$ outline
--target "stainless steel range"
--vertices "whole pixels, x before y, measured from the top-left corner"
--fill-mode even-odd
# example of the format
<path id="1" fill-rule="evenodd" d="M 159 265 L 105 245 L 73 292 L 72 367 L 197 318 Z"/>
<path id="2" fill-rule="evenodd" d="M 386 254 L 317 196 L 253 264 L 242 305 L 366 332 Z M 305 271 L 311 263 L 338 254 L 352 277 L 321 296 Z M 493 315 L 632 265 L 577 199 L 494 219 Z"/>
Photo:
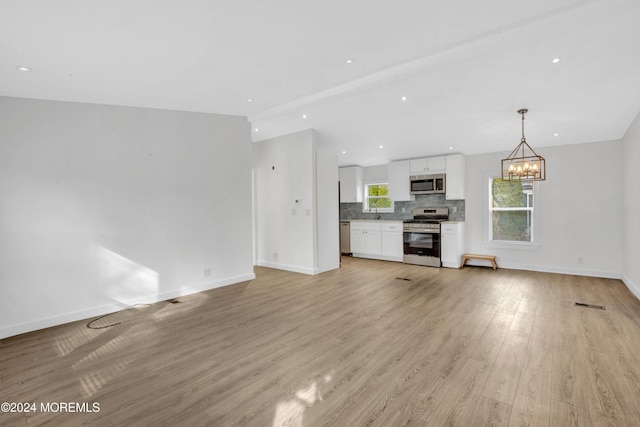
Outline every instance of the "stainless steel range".
<path id="1" fill-rule="evenodd" d="M 448 220 L 449 208 L 419 208 L 413 209 L 413 219 L 403 221 L 403 248 L 404 252 L 403 259 L 405 263 L 437 267 L 441 267 L 441 251 L 440 222 Z"/>

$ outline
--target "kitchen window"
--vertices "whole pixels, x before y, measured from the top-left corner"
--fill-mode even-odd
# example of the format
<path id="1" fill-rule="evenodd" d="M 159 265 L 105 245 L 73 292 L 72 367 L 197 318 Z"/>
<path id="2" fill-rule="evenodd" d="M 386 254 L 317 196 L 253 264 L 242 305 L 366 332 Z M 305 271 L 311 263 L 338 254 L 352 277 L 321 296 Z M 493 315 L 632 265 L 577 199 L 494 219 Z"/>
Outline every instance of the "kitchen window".
<path id="1" fill-rule="evenodd" d="M 509 243 L 533 243 L 535 227 L 534 206 L 534 187 L 532 181 L 504 181 L 500 178 L 490 178 L 489 183 L 489 223 L 490 242 Z"/>
<path id="2" fill-rule="evenodd" d="M 394 212 L 394 205 L 389 196 L 389 187 L 388 183 L 368 183 L 364 185 L 363 212 L 387 213 Z"/>

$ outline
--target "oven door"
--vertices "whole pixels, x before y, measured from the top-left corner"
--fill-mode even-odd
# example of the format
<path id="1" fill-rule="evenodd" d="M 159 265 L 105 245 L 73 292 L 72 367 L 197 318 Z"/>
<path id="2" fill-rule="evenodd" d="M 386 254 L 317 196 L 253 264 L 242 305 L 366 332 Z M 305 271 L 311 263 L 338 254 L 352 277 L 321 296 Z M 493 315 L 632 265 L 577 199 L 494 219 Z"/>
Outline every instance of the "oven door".
<path id="1" fill-rule="evenodd" d="M 421 231 L 403 231 L 403 251 L 404 249 L 403 261 L 406 263 L 440 267 L 441 263 L 440 258 L 440 233 L 437 231 L 431 231 L 427 232 Z"/>

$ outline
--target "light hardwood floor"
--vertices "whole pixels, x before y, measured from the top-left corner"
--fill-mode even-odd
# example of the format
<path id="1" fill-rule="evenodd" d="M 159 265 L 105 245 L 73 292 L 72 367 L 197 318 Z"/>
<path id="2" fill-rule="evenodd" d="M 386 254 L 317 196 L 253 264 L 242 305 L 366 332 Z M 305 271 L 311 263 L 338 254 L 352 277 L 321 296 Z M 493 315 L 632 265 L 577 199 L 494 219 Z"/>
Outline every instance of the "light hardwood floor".
<path id="1" fill-rule="evenodd" d="M 0 425 L 89 425 L 330 426 L 477 426 L 482 425 L 529 426 L 640 426 L 640 302 L 617 280 L 479 267 L 440 269 L 344 257 L 341 269 L 314 277 L 258 267 L 256 280 L 180 298 L 177 304 L 164 302 L 125 311 L 94 322 L 95 327 L 122 322 L 106 329 L 87 329 L 85 320 L 0 341 L 0 402 L 98 402 L 101 411 L 90 413 L 0 413 Z M 606 310 L 577 307 L 575 301 L 606 306 Z"/>

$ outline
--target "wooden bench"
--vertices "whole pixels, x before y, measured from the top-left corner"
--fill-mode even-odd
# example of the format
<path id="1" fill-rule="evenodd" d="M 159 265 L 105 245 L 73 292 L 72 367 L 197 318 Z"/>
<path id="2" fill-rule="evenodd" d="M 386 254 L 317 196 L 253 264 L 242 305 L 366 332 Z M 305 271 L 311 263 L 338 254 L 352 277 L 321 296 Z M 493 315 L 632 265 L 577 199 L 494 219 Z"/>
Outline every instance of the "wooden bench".
<path id="1" fill-rule="evenodd" d="M 496 256 L 492 255 L 488 255 L 468 254 L 464 254 L 463 256 L 462 263 L 461 267 L 464 267 L 467 261 L 467 260 L 471 259 L 486 260 L 491 262 L 493 270 L 497 270 L 498 266 L 496 262 Z"/>

